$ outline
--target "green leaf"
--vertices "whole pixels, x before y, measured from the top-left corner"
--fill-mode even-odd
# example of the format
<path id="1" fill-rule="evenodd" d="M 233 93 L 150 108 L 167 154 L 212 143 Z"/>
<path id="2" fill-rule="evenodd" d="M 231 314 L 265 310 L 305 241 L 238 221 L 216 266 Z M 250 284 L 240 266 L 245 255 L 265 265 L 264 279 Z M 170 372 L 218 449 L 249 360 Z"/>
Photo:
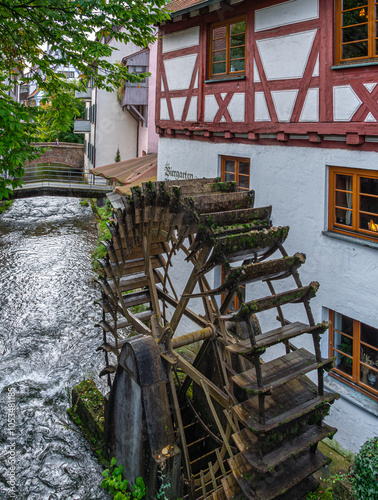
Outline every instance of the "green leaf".
<path id="1" fill-rule="evenodd" d="M 124 466 L 120 465 L 114 470 L 114 475 L 119 476 L 117 475 L 122 475 L 123 471 L 123 467 Z"/>
<path id="2" fill-rule="evenodd" d="M 128 485 L 128 481 L 126 480 L 127 479 L 123 480 L 120 486 L 120 489 L 124 491 L 127 489 Z"/>

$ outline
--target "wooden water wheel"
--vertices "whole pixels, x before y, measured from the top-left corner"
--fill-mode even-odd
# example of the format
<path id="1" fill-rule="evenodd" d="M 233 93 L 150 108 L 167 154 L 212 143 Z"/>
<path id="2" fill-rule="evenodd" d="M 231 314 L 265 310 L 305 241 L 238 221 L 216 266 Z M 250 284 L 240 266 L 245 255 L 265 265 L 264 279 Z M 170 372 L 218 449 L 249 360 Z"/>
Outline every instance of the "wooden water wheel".
<path id="1" fill-rule="evenodd" d="M 112 238 L 104 243 L 108 254 L 101 262 L 104 272 L 101 281 L 103 318 L 100 324 L 103 330 L 106 366 L 100 375 L 106 375 L 111 388 L 106 419 L 108 452 L 124 465 L 126 477 L 132 482 L 140 475 L 147 481 L 147 498 L 159 498 L 158 490 L 168 498 L 223 499 L 298 499 L 314 486 L 312 474 L 326 463 L 326 459 L 317 449 L 318 441 L 337 432 L 321 421 L 338 395 L 324 392 L 323 373 L 332 367 L 332 360 L 321 358 L 319 339 L 330 325 L 326 322 L 316 325 L 309 304 L 319 285 L 315 282 L 302 286 L 297 269 L 306 261 L 303 254 L 287 255 L 283 246 L 289 227 L 271 227 L 271 207 L 254 208 L 254 192 L 238 192 L 235 183 L 221 183 L 215 178 L 190 181 L 147 183 L 120 200 L 124 207 L 115 210 L 116 222 L 109 225 Z M 314 354 L 293 345 L 290 340 L 301 335 L 312 337 Z M 260 313 L 271 314 L 278 323 L 274 330 L 262 331 L 259 320 Z M 221 267 L 225 270 L 222 284 L 213 287 L 213 271 Z M 306 323 L 291 317 L 299 308 L 290 304 L 302 304 Z M 273 346 L 277 354 L 264 363 L 261 356 Z M 261 289 L 261 281 L 266 284 L 267 295 L 254 295 L 254 289 Z M 305 375 L 311 372 L 317 376 L 317 385 Z M 130 337 L 125 328 L 132 328 L 134 335 Z M 247 285 L 247 300 L 242 289 Z M 188 334 L 188 324 L 195 325 Z"/>

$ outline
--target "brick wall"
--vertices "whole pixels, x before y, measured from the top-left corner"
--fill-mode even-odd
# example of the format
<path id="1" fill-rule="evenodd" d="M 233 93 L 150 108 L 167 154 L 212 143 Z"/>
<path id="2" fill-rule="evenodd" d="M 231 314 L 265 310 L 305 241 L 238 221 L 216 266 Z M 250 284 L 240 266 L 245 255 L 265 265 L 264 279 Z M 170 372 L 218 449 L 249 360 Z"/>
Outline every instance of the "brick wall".
<path id="1" fill-rule="evenodd" d="M 48 162 L 65 164 L 83 170 L 84 168 L 84 144 L 60 143 L 58 147 L 55 143 L 39 143 L 34 145 L 48 148 L 44 155 L 29 163 L 25 163 L 25 165 L 34 164 L 49 163 Z"/>

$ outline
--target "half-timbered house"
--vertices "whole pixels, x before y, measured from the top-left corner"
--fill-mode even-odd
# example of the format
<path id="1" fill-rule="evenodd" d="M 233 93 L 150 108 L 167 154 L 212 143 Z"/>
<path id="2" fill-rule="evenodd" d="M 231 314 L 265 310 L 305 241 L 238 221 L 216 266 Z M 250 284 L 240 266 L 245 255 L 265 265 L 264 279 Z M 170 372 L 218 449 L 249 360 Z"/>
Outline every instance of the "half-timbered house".
<path id="1" fill-rule="evenodd" d="M 278 226 L 289 222 L 291 228 L 287 244 L 308 254 L 305 275 L 320 282 L 321 287 L 312 302 L 313 312 L 318 321 L 330 319 L 334 325 L 322 342 L 323 354 L 336 357 L 335 366 L 327 378 L 327 385 L 341 394 L 328 419 L 339 428 L 337 438 L 343 447 L 356 451 L 367 438 L 378 434 L 378 303 L 377 298 L 378 264 L 378 3 L 374 0 L 227 0 L 173 0 L 170 4 L 173 19 L 161 26 L 158 59 L 156 124 L 159 135 L 158 178 L 170 180 L 220 176 L 225 180 L 235 180 L 241 188 L 255 190 L 257 206 L 273 204 L 273 223 Z M 214 284 L 221 282 L 222 270 L 214 271 Z M 254 291 L 247 287 L 246 296 Z"/>

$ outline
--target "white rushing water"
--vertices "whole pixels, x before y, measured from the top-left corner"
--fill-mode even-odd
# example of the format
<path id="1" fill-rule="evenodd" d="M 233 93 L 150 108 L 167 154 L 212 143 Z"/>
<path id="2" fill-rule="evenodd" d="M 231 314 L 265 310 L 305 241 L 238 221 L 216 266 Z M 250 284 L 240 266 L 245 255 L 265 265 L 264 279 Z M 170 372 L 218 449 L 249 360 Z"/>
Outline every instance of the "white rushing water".
<path id="1" fill-rule="evenodd" d="M 11 208 L 0 216 L 0 492 L 0 499 L 16 498 L 24 500 L 64 499 L 77 500 L 100 500 L 110 498 L 100 487 L 102 468 L 88 444 L 66 415 L 69 391 L 87 375 L 96 375 L 103 366 L 103 358 L 95 349 L 101 344 L 102 334 L 94 325 L 99 320 L 100 310 L 93 302 L 101 296 L 93 281 L 94 276 L 90 259 L 97 237 L 95 220 L 89 207 L 82 207 L 77 199 L 40 197 L 32 199 L 16 200 Z M 15 495 L 10 490 L 14 462 Z M 14 408 L 15 428 L 11 427 Z M 9 398 L 14 393 L 15 407 Z"/>

